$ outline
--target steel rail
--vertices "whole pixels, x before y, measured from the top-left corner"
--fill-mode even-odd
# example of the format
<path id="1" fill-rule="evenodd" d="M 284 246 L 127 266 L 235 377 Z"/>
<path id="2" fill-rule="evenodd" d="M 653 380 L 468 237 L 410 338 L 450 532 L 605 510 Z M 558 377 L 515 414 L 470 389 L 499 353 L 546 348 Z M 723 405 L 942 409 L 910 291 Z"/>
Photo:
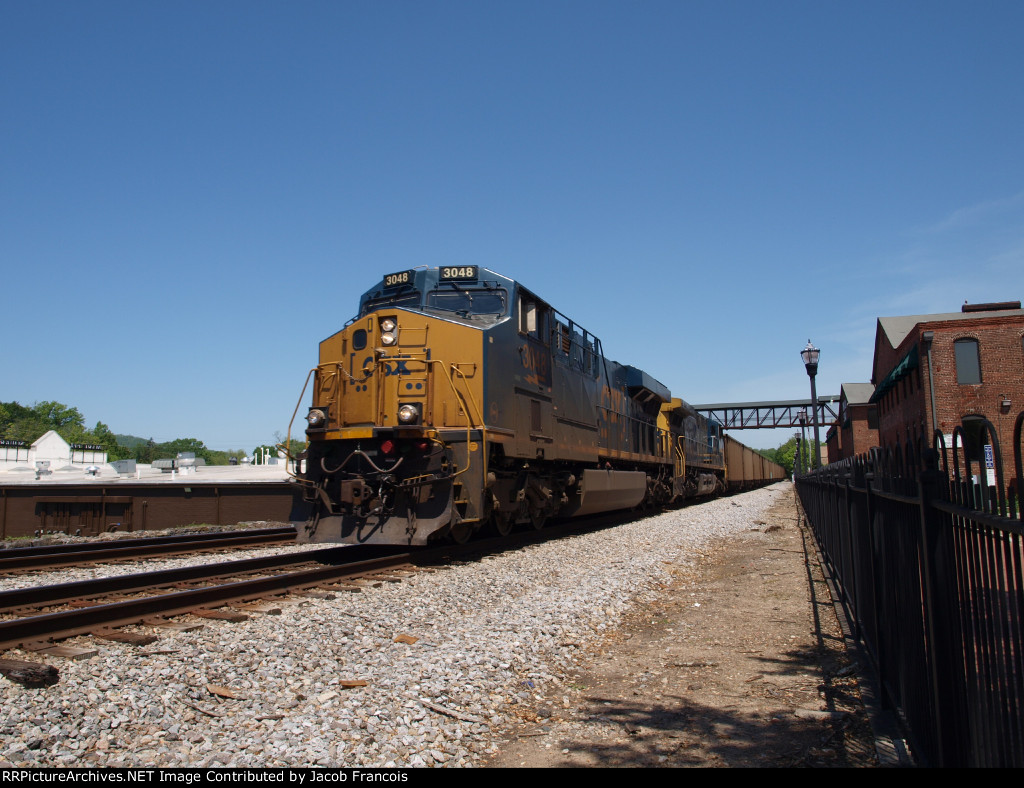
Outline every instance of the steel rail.
<path id="1" fill-rule="evenodd" d="M 129 625 L 158 623 L 157 619 L 180 615 L 202 609 L 212 609 L 232 603 L 245 602 L 369 574 L 409 563 L 413 555 L 407 553 L 336 566 L 325 567 L 197 589 L 173 592 L 154 596 L 0 622 L 0 650 L 64 639 L 102 629 Z"/>
<path id="2" fill-rule="evenodd" d="M 249 535 L 255 536 L 260 535 L 279 534 L 285 536 L 294 532 L 294 526 L 281 526 L 272 528 L 256 529 L 238 529 L 226 531 L 210 531 L 206 532 L 159 536 L 139 537 L 126 537 L 122 539 L 55 544 L 24 547 L 14 547 L 0 548 L 0 558 L 11 556 L 34 555 L 48 553 L 80 552 L 94 549 L 98 544 L 107 547 L 128 544 L 144 544 L 151 545 L 172 543 L 185 540 L 194 541 L 215 541 L 219 539 Z"/>
<path id="3" fill-rule="evenodd" d="M 14 589 L 0 592 L 0 613 L 8 613 L 29 607 L 36 608 L 69 603 L 107 595 L 170 587 L 176 584 L 206 579 L 215 579 L 266 570 L 283 569 L 289 566 L 316 561 L 323 562 L 337 555 L 345 547 L 330 547 L 285 555 L 277 555 L 176 568 L 158 571 L 84 580 L 54 585 Z"/>
<path id="4" fill-rule="evenodd" d="M 46 551 L 48 548 L 17 548 L 0 552 L 0 571 L 21 571 L 86 563 L 94 563 L 117 559 L 177 555 L 219 549 L 271 544 L 295 540 L 295 529 L 269 529 L 258 532 L 230 532 L 226 535 L 200 535 L 196 538 L 190 539 L 183 537 L 160 537 L 125 540 L 123 544 L 87 545 L 67 545 L 68 550 Z M 17 549 L 18 555 L 11 555 Z"/>

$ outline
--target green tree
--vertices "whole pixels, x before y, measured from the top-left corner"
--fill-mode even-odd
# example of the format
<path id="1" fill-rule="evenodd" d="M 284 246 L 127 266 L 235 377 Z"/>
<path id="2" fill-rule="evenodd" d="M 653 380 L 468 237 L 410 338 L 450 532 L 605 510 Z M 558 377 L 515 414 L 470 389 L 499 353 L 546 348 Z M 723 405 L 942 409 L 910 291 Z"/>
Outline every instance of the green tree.
<path id="1" fill-rule="evenodd" d="M 300 453 L 305 450 L 307 443 L 294 438 L 287 442 L 279 431 L 274 433 L 274 437 L 278 448 L 285 449 L 288 456 L 295 457 Z"/>
<path id="2" fill-rule="evenodd" d="M 157 444 L 154 451 L 153 459 L 175 459 L 179 453 L 191 452 L 198 458 L 203 458 L 207 464 L 213 464 L 213 458 L 210 451 L 201 440 L 190 438 L 180 438 L 168 442 Z"/>
<path id="3" fill-rule="evenodd" d="M 149 438 L 145 443 L 137 445 L 132 450 L 132 455 L 139 464 L 151 464 L 155 458 L 157 446 L 153 438 Z"/>
<path id="4" fill-rule="evenodd" d="M 0 436 L 10 439 L 25 441 L 29 443 L 33 442 L 47 430 L 44 421 L 31 409 L 12 401 L 5 403 L 0 403 Z"/>
<path id="5" fill-rule="evenodd" d="M 21 440 L 31 444 L 49 430 L 56 430 L 69 444 L 86 444 L 103 446 L 109 460 L 133 458 L 139 463 L 150 464 L 157 459 L 173 459 L 180 453 L 190 452 L 210 465 L 227 465 L 232 458 L 239 459 L 246 456 L 244 450 L 212 451 L 200 440 L 193 438 L 181 438 L 158 444 L 153 438 L 145 439 L 132 436 L 118 436 L 105 424 L 99 420 L 92 429 L 86 429 L 83 415 L 78 409 L 56 401 L 41 401 L 28 408 L 15 401 L 0 402 L 0 438 Z M 293 451 L 301 451 L 306 445 L 294 439 L 291 443 Z M 272 457 L 277 457 L 278 446 L 266 446 Z"/>
<path id="6" fill-rule="evenodd" d="M 787 476 L 791 476 L 794 468 L 797 463 L 797 440 L 795 435 L 777 448 L 760 452 L 764 456 L 780 465 L 785 469 Z M 819 445 L 810 438 L 801 449 L 805 463 L 812 467 L 815 448 Z"/>
<path id="7" fill-rule="evenodd" d="M 21 440 L 31 444 L 48 431 L 55 430 L 70 443 L 87 442 L 83 439 L 87 434 L 84 425 L 84 418 L 78 409 L 55 401 L 36 402 L 31 408 L 27 408 L 16 402 L 0 403 L 0 435 L 5 438 Z"/>
<path id="8" fill-rule="evenodd" d="M 98 422 L 91 432 L 91 439 L 83 442 L 93 443 L 103 446 L 107 453 L 108 461 L 126 459 L 132 457 L 132 450 L 119 444 L 116 437 L 109 427 L 102 422 Z"/>
<path id="9" fill-rule="evenodd" d="M 207 461 L 214 465 L 229 465 L 231 459 L 239 460 L 246 455 L 245 450 L 214 450 L 210 449 L 210 455 L 213 461 Z"/>
<path id="10" fill-rule="evenodd" d="M 263 444 L 256 447 L 253 452 L 254 463 L 262 464 L 264 461 L 264 457 L 273 458 L 277 458 L 279 449 L 276 445 L 274 446 Z"/>
<path id="11" fill-rule="evenodd" d="M 31 415 L 31 411 L 23 406 L 16 402 L 0 402 L 0 437 L 13 438 L 11 431 L 12 425 L 19 420 Z"/>
<path id="12" fill-rule="evenodd" d="M 129 449 L 134 449 L 135 447 L 146 443 L 147 439 L 136 436 L 123 434 L 115 434 L 115 437 L 119 445 L 123 446 Z"/>
<path id="13" fill-rule="evenodd" d="M 31 409 L 47 424 L 49 429 L 54 429 L 63 435 L 64 430 L 70 431 L 75 428 L 84 429 L 84 418 L 78 409 L 74 407 L 69 407 L 61 403 L 53 401 L 43 401 L 35 404 Z"/>

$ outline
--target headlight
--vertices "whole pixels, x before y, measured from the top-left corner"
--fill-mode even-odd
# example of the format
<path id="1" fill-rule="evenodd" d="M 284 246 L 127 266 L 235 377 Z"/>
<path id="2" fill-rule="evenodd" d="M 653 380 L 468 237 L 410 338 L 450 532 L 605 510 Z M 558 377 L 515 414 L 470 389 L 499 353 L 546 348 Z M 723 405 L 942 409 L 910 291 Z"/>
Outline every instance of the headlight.
<path id="1" fill-rule="evenodd" d="M 419 417 L 419 411 L 417 407 L 411 404 L 407 404 L 400 407 L 398 411 L 398 420 L 404 424 L 415 424 Z"/>
<path id="2" fill-rule="evenodd" d="M 388 346 L 394 345 L 397 339 L 396 334 L 390 333 L 383 333 L 381 337 L 381 341 L 383 345 Z"/>
<path id="3" fill-rule="evenodd" d="M 385 318 L 380 321 L 380 325 L 382 332 L 387 333 L 393 333 L 397 326 L 395 320 L 390 318 Z"/>
<path id="4" fill-rule="evenodd" d="M 306 417 L 310 427 L 317 427 L 323 424 L 326 420 L 326 415 L 322 410 L 314 409 L 309 411 Z"/>

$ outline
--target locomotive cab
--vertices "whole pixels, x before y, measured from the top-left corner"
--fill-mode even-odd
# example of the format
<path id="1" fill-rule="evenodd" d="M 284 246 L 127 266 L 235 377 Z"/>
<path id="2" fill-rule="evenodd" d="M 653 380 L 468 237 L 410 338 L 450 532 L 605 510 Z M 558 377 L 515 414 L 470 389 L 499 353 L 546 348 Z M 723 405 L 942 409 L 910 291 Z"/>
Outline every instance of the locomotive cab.
<path id="1" fill-rule="evenodd" d="M 307 444 L 302 471 L 296 479 L 314 513 L 299 530 L 302 540 L 422 545 L 440 534 L 469 529 L 480 519 L 484 460 L 484 337 L 488 329 L 509 319 L 513 282 L 474 266 L 408 270 L 388 275 L 361 296 L 359 312 L 342 330 L 321 342 L 317 367 L 313 372 L 313 400 L 307 415 Z"/>

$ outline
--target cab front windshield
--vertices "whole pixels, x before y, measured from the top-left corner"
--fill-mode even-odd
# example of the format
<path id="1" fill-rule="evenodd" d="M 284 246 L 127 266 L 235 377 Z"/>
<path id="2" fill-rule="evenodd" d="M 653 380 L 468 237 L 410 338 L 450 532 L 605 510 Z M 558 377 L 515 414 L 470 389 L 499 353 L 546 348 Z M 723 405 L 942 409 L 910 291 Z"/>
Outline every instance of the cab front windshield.
<path id="1" fill-rule="evenodd" d="M 459 288 L 436 290 L 427 293 L 425 308 L 454 313 L 462 317 L 477 316 L 499 317 L 506 313 L 507 292 L 503 289 L 491 288 Z"/>
<path id="2" fill-rule="evenodd" d="M 398 307 L 409 309 L 419 309 L 421 302 L 421 295 L 418 290 L 410 288 L 402 292 L 388 294 L 365 300 L 361 306 L 359 318 L 381 309 Z"/>
<path id="3" fill-rule="evenodd" d="M 359 314 L 360 317 L 382 309 L 401 308 L 412 310 L 428 310 L 451 314 L 467 319 L 474 318 L 493 320 L 507 315 L 508 293 L 505 288 L 489 285 L 473 284 L 468 286 L 452 283 L 442 283 L 425 293 L 410 285 L 390 291 L 380 290 L 368 294 L 363 298 Z"/>

